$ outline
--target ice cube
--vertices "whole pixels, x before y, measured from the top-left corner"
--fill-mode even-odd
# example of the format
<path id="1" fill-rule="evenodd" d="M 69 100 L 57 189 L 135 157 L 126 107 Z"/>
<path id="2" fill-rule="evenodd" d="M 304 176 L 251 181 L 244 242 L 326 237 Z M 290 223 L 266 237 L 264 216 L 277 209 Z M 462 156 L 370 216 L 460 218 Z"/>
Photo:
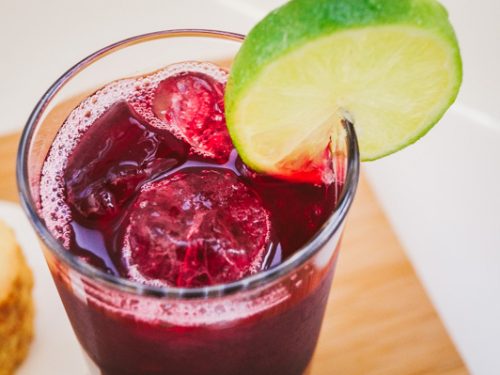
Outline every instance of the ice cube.
<path id="1" fill-rule="evenodd" d="M 81 138 L 75 149 L 69 158 L 65 173 L 68 203 L 78 211 L 85 218 L 109 216 L 115 214 L 120 207 L 135 191 L 142 182 L 158 173 L 166 171 L 180 164 L 187 158 L 188 146 L 164 130 L 152 129 L 137 119 L 129 107 L 125 102 L 119 102 L 115 104 L 94 123 Z"/>
<path id="2" fill-rule="evenodd" d="M 163 180 L 145 185 L 136 201 L 131 208 L 129 222 L 124 239 L 123 260 L 128 277 L 145 284 L 161 286 L 197 287 L 230 282 L 258 272 L 262 267 L 268 247 L 271 228 L 269 216 L 260 199 L 253 190 L 242 181 L 231 171 L 214 169 L 186 168 Z"/>
<path id="3" fill-rule="evenodd" d="M 203 156 L 226 161 L 233 147 L 226 126 L 224 111 L 224 94 L 225 82 L 211 75 L 199 72 L 187 71 L 169 77 L 160 82 L 154 95 L 153 104 L 153 112 L 160 120 L 164 121 L 181 133 L 187 142 L 193 147 L 193 151 Z"/>

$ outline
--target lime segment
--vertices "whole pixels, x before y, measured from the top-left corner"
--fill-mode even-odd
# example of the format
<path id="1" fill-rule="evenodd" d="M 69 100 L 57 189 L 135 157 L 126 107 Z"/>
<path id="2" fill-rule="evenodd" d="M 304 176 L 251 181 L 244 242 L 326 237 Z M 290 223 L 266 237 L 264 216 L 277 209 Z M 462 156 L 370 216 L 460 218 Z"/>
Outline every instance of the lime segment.
<path id="1" fill-rule="evenodd" d="M 272 174 L 289 175 L 322 156 L 342 117 L 349 117 L 354 123 L 358 135 L 362 160 L 373 160 L 392 153 L 414 142 L 422 136 L 439 120 L 456 97 L 461 81 L 461 62 L 454 34 L 441 7 L 422 7 L 424 14 L 409 16 L 405 12 L 415 12 L 416 7 L 398 7 L 403 12 L 400 16 L 392 14 L 392 21 L 381 11 L 378 24 L 376 12 L 365 24 L 360 20 L 351 25 L 343 20 L 344 25 L 327 15 L 323 17 L 314 11 L 327 3 L 352 5 L 352 0 L 296 0 L 274 12 L 251 32 L 233 66 L 226 91 L 226 112 L 228 127 L 234 143 L 244 161 L 255 170 Z M 280 24 L 282 39 L 265 37 L 275 24 Z M 303 17 L 295 20 L 287 9 L 301 5 Z M 304 29 L 304 22 L 318 22 L 318 16 L 326 26 Z M 414 4 L 438 4 L 433 1 L 413 0 Z M 371 1 L 353 1 L 360 7 L 370 5 Z M 394 1 L 375 1 L 389 8 Z M 251 64 L 245 59 L 251 54 L 258 64 Z M 276 48 L 260 45 L 265 43 L 276 43 Z M 291 39 L 287 39 L 287 29 L 293 29 Z M 303 29 L 307 37 L 302 37 L 296 29 Z M 280 20 L 280 13 L 289 18 L 287 22 Z"/>

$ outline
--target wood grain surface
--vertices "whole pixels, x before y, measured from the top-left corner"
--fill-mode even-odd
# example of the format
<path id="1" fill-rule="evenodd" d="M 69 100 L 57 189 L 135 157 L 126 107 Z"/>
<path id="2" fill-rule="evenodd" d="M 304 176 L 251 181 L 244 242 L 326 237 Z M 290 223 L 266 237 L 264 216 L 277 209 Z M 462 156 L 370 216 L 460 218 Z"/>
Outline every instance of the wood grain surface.
<path id="1" fill-rule="evenodd" d="M 312 367 L 311 375 L 391 375 L 438 374 L 455 375 L 468 373 L 465 367 L 416 276 L 399 243 L 365 179 L 362 178 L 355 202 L 350 214 L 335 278 L 319 343 Z M 18 201 L 15 180 L 15 158 L 19 134 L 0 137 L 0 199 Z"/>

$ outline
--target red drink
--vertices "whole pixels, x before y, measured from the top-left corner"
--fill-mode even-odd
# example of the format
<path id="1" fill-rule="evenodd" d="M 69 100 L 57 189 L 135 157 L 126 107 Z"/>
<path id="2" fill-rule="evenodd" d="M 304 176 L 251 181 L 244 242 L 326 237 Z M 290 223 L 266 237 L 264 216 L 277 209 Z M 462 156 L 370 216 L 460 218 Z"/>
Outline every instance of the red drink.
<path id="1" fill-rule="evenodd" d="M 308 171 L 294 181 L 255 173 L 242 162 L 232 144 L 225 125 L 223 96 L 227 73 L 217 66 L 205 63 L 185 63 L 172 65 L 149 75 L 115 81 L 83 100 L 69 115 L 55 137 L 40 170 L 35 190 L 38 211 L 44 231 L 60 244 L 50 243 L 46 256 L 64 305 L 79 341 L 91 360 L 104 375 L 151 374 L 198 375 L 265 374 L 301 375 L 306 371 L 316 344 L 332 279 L 343 219 L 352 196 L 341 195 L 347 177 L 353 184 L 356 174 L 346 175 L 346 153 L 332 155 L 325 149 L 325 169 L 316 173 Z M 354 142 L 348 152 L 356 154 Z M 61 248 L 52 254 L 50 248 Z"/>
<path id="2" fill-rule="evenodd" d="M 45 164 L 41 182 L 42 206 L 61 192 L 61 207 L 68 207 L 71 215 L 54 217 L 60 229 L 54 231 L 75 255 L 109 273 L 154 286 L 196 287 L 231 282 L 280 264 L 309 240 L 332 213 L 341 187 L 337 184 L 291 182 L 254 173 L 242 163 L 232 145 L 225 126 L 223 108 L 224 71 L 218 71 L 220 82 L 204 73 L 190 71 L 198 65 L 190 64 L 183 69 L 182 65 L 166 68 L 167 74 L 155 73 L 164 77 L 156 86 L 154 77 L 145 92 L 137 87 L 131 100 L 119 99 L 104 110 L 97 105 L 106 100 L 106 87 L 85 101 L 96 106 L 84 105 L 74 111 L 63 127 L 56 141 L 67 134 L 73 134 L 75 148 L 67 151 L 68 159 L 63 170 L 57 170 L 52 161 L 61 151 L 53 147 Z M 75 327 L 82 344 L 102 367 L 105 374 L 235 374 L 275 374 L 287 367 L 290 374 L 302 374 L 315 344 L 307 337 L 316 337 L 322 312 L 318 307 L 328 290 L 329 281 L 327 276 L 324 285 L 317 285 L 293 305 L 254 315 L 222 329 L 175 324 L 166 327 L 157 322 L 138 322 L 108 311 L 89 317 L 100 337 L 96 344 L 86 329 Z M 87 314 L 100 306 L 84 306 L 61 288 L 68 312 L 78 321 L 88 320 Z M 74 131 L 88 116 L 82 109 L 103 113 L 81 133 Z M 128 98 L 127 87 L 118 82 L 112 85 L 119 97 Z M 151 112 L 164 118 L 164 127 L 158 127 L 158 118 L 148 123 Z M 64 184 L 51 183 L 61 171 Z M 198 364 L 187 360 L 195 349 Z M 216 71 L 217 67 L 203 64 L 203 70 Z M 169 126 L 180 131 L 176 138 Z M 289 327 L 301 327 L 291 335 Z M 233 348 L 231 356 L 227 356 L 227 348 Z"/>

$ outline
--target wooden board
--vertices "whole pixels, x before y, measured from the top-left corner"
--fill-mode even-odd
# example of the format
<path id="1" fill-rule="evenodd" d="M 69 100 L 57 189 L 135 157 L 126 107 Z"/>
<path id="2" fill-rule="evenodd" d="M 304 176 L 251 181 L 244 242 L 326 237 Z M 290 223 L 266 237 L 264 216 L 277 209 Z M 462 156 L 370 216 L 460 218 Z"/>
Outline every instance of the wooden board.
<path id="1" fill-rule="evenodd" d="M 365 179 L 362 178 L 355 202 L 350 214 L 335 278 L 318 348 L 312 366 L 312 375 L 379 375 L 441 374 L 450 375 L 467 374 L 467 370 L 449 338 L 442 324 L 418 280 L 399 243 Z M 0 199 L 18 201 L 14 174 L 16 152 L 19 135 L 0 137 Z"/>

